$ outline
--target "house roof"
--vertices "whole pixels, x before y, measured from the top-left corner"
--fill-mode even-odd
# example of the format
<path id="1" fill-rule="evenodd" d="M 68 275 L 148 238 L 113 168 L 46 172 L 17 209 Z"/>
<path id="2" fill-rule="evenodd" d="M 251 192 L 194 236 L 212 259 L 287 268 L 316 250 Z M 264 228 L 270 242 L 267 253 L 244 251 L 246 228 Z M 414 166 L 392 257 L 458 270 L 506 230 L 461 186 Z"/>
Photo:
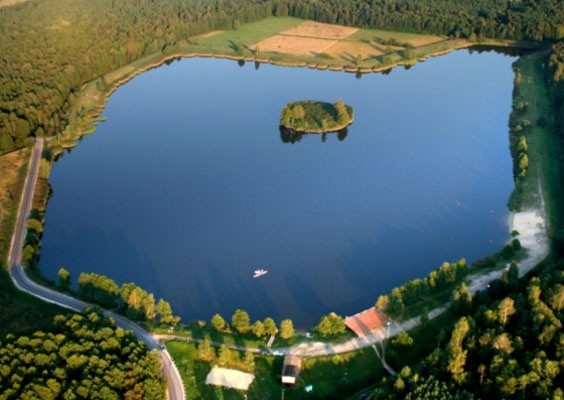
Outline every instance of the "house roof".
<path id="1" fill-rule="evenodd" d="M 381 312 L 374 307 L 372 307 L 350 317 L 345 318 L 344 322 L 346 326 L 354 332 L 360 337 L 362 337 L 385 326 L 389 319 Z"/>
<path id="2" fill-rule="evenodd" d="M 285 376 L 297 377 L 299 374 L 301 369 L 302 359 L 301 357 L 295 354 L 286 354 L 284 358 L 284 362 L 283 366 L 282 375 Z"/>

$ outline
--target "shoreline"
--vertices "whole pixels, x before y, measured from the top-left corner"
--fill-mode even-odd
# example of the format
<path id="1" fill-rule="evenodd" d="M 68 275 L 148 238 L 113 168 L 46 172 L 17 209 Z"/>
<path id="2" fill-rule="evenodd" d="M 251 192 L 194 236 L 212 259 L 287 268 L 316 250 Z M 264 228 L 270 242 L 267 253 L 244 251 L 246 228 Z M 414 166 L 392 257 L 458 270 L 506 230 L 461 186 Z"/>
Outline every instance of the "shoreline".
<path id="1" fill-rule="evenodd" d="M 456 50 L 471 48 L 475 46 L 522 48 L 518 43 L 510 41 L 490 40 L 474 43 L 464 39 L 449 39 L 449 48 L 437 50 L 409 60 L 401 59 L 389 64 L 370 67 L 364 66 L 345 65 L 325 61 L 319 62 L 312 60 L 308 61 L 293 59 L 292 54 L 274 54 L 270 56 L 282 56 L 282 58 L 229 54 L 221 52 L 205 51 L 195 51 L 189 48 L 185 49 L 180 49 L 170 54 L 157 53 L 146 56 L 88 82 L 82 86 L 77 97 L 78 99 L 72 107 L 69 123 L 60 136 L 56 136 L 58 146 L 62 149 L 75 147 L 76 143 L 82 136 L 94 132 L 100 115 L 105 107 L 110 96 L 121 86 L 142 73 L 161 66 L 166 63 L 179 59 L 190 58 L 211 58 L 224 59 L 242 62 L 252 62 L 287 67 L 296 67 L 358 74 L 383 73 L 400 66 L 409 67 L 433 57 L 441 56 Z M 98 87 L 103 81 L 105 85 L 104 90 Z M 79 117 L 77 111 L 82 109 L 83 116 Z M 117 75 L 115 79 L 111 79 L 113 75 Z"/>

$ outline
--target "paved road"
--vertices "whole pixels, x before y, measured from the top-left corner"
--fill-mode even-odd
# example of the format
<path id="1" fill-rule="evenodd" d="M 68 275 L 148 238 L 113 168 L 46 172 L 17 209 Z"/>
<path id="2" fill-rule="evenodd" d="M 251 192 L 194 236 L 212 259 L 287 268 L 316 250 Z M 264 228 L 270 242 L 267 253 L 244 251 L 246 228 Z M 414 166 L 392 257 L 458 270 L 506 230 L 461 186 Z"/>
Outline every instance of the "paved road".
<path id="1" fill-rule="evenodd" d="M 8 256 L 9 273 L 16 287 L 25 292 L 48 302 L 79 312 L 83 311 L 90 304 L 39 285 L 28 278 L 21 264 L 23 244 L 25 239 L 27 218 L 31 210 L 34 191 L 39 171 L 40 160 L 43 149 L 43 139 L 38 139 L 33 149 L 28 172 L 20 205 L 16 226 Z M 119 327 L 133 331 L 137 338 L 145 343 L 149 349 L 158 351 L 163 363 L 163 373 L 167 379 L 167 394 L 169 400 L 185 400 L 185 393 L 181 377 L 169 354 L 159 343 L 157 339 L 137 324 L 111 311 L 105 310 L 104 315 L 113 319 Z"/>

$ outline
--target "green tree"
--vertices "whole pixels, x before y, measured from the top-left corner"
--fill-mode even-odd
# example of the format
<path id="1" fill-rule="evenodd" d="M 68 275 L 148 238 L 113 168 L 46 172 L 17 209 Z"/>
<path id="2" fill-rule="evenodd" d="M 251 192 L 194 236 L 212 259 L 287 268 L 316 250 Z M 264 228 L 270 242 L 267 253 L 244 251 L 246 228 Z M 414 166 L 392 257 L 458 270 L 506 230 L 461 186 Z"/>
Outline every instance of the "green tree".
<path id="1" fill-rule="evenodd" d="M 463 281 L 460 286 L 453 291 L 453 295 L 452 297 L 453 303 L 452 305 L 454 312 L 460 315 L 468 313 L 471 309 L 472 301 L 472 296 L 467 287 Z"/>
<path id="2" fill-rule="evenodd" d="M 197 354 L 199 359 L 203 361 L 210 362 L 214 360 L 215 358 L 215 351 L 211 344 L 209 340 L 202 340 L 204 341 L 200 342 L 197 348 Z"/>
<path id="3" fill-rule="evenodd" d="M 389 296 L 387 295 L 380 295 L 377 300 L 375 307 L 380 310 L 386 312 L 389 306 Z"/>
<path id="4" fill-rule="evenodd" d="M 514 300 L 508 297 L 507 297 L 500 302 L 498 306 L 498 312 L 499 322 L 503 325 L 505 325 L 511 315 L 515 314 L 516 310 L 515 309 Z"/>
<path id="5" fill-rule="evenodd" d="M 341 334 L 345 332 L 346 328 L 342 318 L 334 313 L 331 313 L 327 315 L 322 317 L 320 323 L 313 329 L 323 336 L 329 336 Z"/>
<path id="6" fill-rule="evenodd" d="M 220 332 L 225 330 L 226 326 L 226 322 L 223 317 L 219 314 L 215 314 L 212 318 L 211 320 L 211 324 L 212 326 L 215 330 Z"/>
<path id="7" fill-rule="evenodd" d="M 252 352 L 246 351 L 243 359 L 243 363 L 248 372 L 253 372 L 255 368 L 255 360 L 254 355 Z"/>
<path id="8" fill-rule="evenodd" d="M 58 272 L 58 281 L 57 285 L 60 290 L 64 291 L 68 291 L 70 287 L 71 281 L 71 276 L 67 269 L 61 267 Z"/>
<path id="9" fill-rule="evenodd" d="M 290 319 L 286 319 L 280 322 L 280 337 L 283 339 L 288 339 L 292 338 L 295 334 L 293 323 Z"/>
<path id="10" fill-rule="evenodd" d="M 558 283 L 550 290 L 549 295 L 549 303 L 552 308 L 556 311 L 560 311 L 564 309 L 564 285 Z"/>
<path id="11" fill-rule="evenodd" d="M 499 350 L 509 355 L 514 351 L 513 347 L 512 342 L 510 338 L 507 334 L 508 333 L 503 333 L 500 335 L 496 336 L 493 342 L 493 348 L 497 350 Z"/>
<path id="12" fill-rule="evenodd" d="M 252 330 L 253 334 L 259 338 L 263 337 L 265 333 L 265 329 L 264 324 L 260 321 L 256 321 L 252 326 Z"/>
<path id="13" fill-rule="evenodd" d="M 467 374 L 465 368 L 467 352 L 463 347 L 463 342 L 470 329 L 470 325 L 466 317 L 463 317 L 455 324 L 448 347 L 448 365 L 447 369 L 454 381 L 460 385 L 466 380 Z"/>
<path id="14" fill-rule="evenodd" d="M 177 325 L 181 317 L 174 316 L 171 308 L 170 303 L 161 298 L 156 306 L 156 312 L 160 315 L 159 323 L 173 327 Z"/>
<path id="15" fill-rule="evenodd" d="M 275 322 L 272 318 L 268 317 L 263 321 L 263 322 L 265 334 L 269 335 L 274 335 L 278 330 L 278 329 Z"/>
<path id="16" fill-rule="evenodd" d="M 389 298 L 389 302 L 387 310 L 390 314 L 397 315 L 403 311 L 404 307 L 403 297 L 402 294 L 401 289 L 397 288 L 393 288 L 391 292 Z"/>
<path id="17" fill-rule="evenodd" d="M 224 367 L 230 364 L 232 360 L 233 355 L 231 350 L 224 344 L 223 343 L 220 347 L 219 351 L 218 360 L 217 358 L 218 365 Z"/>
<path id="18" fill-rule="evenodd" d="M 238 333 L 246 333 L 250 331 L 251 327 L 250 318 L 247 312 L 238 308 L 234 313 L 232 317 L 232 326 L 236 329 Z"/>

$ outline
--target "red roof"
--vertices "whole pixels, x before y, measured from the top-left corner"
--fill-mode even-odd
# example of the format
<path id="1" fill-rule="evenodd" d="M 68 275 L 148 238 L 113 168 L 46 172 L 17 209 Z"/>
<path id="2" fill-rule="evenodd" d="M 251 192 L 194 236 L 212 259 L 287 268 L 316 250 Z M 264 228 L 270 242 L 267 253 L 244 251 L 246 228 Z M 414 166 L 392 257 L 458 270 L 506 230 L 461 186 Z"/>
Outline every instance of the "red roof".
<path id="1" fill-rule="evenodd" d="M 371 308 L 354 315 L 350 317 L 345 318 L 344 322 L 346 326 L 354 332 L 360 337 L 364 336 L 372 331 L 377 330 L 381 328 L 386 325 L 389 320 L 384 314 L 379 311 L 374 307 Z"/>

